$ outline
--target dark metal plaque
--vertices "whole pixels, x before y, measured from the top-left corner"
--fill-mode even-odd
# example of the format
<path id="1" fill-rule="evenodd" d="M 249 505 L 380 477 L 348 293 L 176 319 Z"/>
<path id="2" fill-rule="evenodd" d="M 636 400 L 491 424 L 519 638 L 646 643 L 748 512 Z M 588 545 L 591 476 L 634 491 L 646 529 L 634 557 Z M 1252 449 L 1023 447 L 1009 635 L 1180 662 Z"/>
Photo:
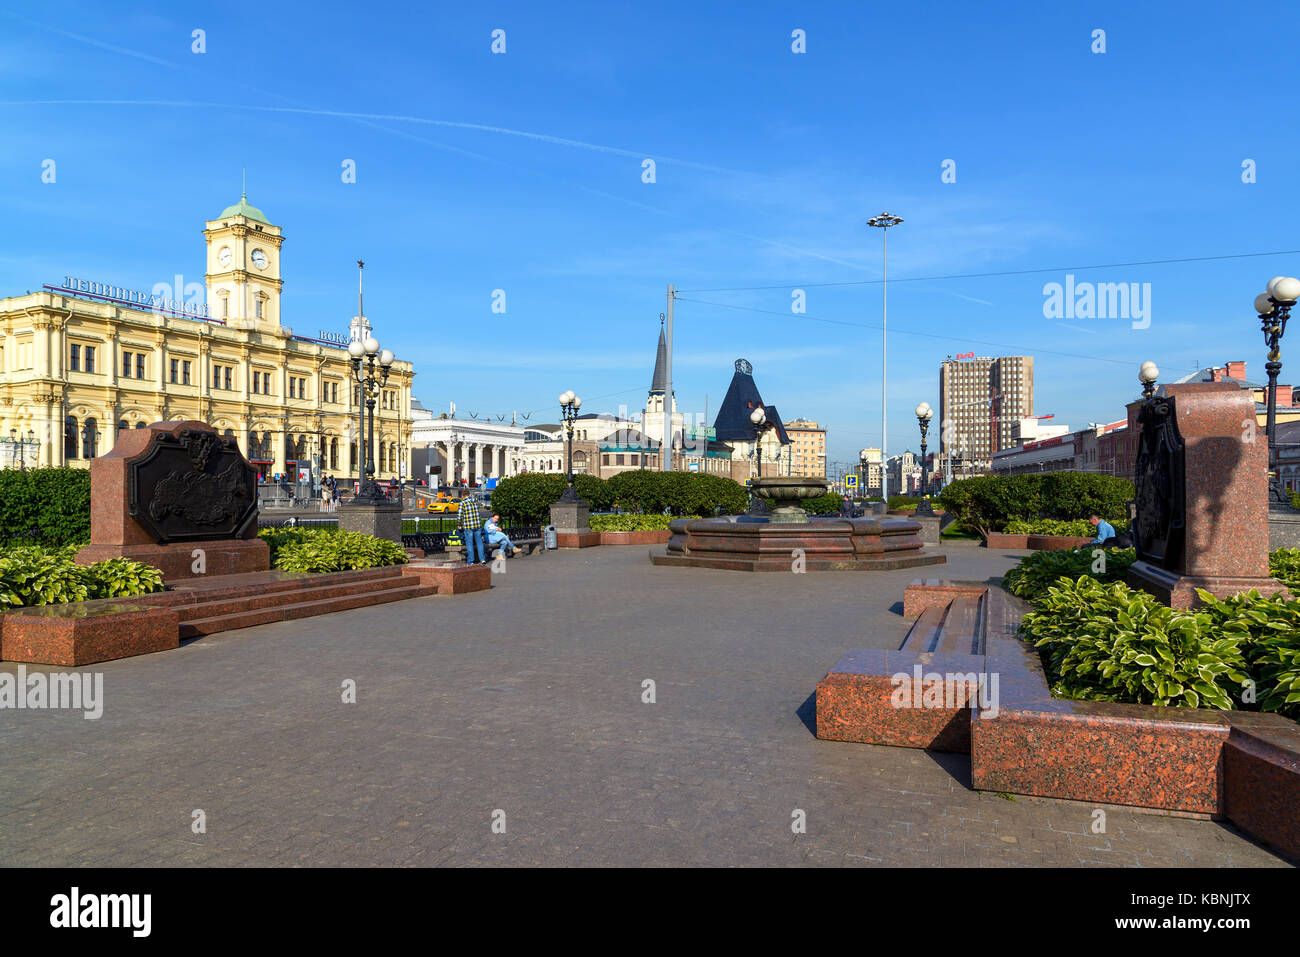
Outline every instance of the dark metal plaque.
<path id="1" fill-rule="evenodd" d="M 157 433 L 146 450 L 128 464 L 129 512 L 161 543 L 240 538 L 257 519 L 256 470 L 240 453 L 236 440 L 210 431 L 183 428 L 176 437 Z"/>
<path id="2" fill-rule="evenodd" d="M 1139 430 L 1137 455 L 1135 460 L 1136 518 L 1131 531 L 1138 558 L 1166 569 L 1176 570 L 1180 567 L 1185 541 L 1185 446 L 1177 427 L 1174 396 L 1155 396 L 1140 410 L 1138 418 Z"/>

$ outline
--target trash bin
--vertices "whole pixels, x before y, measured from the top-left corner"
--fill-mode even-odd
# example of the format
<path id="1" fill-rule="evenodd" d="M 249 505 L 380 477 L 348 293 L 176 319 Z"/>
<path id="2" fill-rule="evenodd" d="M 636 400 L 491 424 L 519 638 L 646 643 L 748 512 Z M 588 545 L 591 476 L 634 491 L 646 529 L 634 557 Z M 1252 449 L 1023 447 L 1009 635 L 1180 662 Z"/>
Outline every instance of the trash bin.
<path id="1" fill-rule="evenodd" d="M 548 550 L 554 550 L 558 548 L 558 539 L 556 527 L 553 525 L 547 525 L 544 530 L 544 548 Z"/>

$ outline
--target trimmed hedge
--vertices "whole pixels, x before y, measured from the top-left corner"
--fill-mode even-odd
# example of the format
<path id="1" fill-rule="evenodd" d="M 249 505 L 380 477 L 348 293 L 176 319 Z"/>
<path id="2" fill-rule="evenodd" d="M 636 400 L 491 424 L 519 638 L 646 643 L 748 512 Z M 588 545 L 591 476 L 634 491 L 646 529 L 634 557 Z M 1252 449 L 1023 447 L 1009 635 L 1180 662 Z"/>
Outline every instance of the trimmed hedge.
<path id="1" fill-rule="evenodd" d="M 842 508 L 843 497 L 837 493 L 826 493 L 824 495 L 799 501 L 798 505 L 810 514 L 823 515 L 838 514 Z"/>
<path id="2" fill-rule="evenodd" d="M 607 481 L 593 476 L 581 474 L 575 476 L 575 488 L 579 496 L 589 503 L 593 511 L 605 511 L 617 504 L 623 511 L 649 513 L 670 513 L 676 516 L 730 514 L 742 513 L 749 505 L 748 491 L 737 482 L 717 476 L 680 472 L 661 473 L 649 470 L 631 470 L 614 476 Z M 513 524 L 545 523 L 549 517 L 549 508 L 563 493 L 566 484 L 564 476 L 541 473 L 524 473 L 501 480 L 492 494 L 491 509 L 500 513 L 504 521 Z"/>
<path id="3" fill-rule="evenodd" d="M 697 518 L 701 516 L 677 516 L 661 514 L 619 514 L 591 516 L 590 523 L 591 531 L 608 532 L 657 531 L 669 529 L 670 523 L 681 518 Z"/>
<path id="4" fill-rule="evenodd" d="M 1022 520 L 1014 519 L 1007 522 L 1002 530 L 1005 534 L 1022 535 L 1045 535 L 1075 537 L 1095 537 L 1096 530 L 1087 519 L 1062 520 L 1048 519 Z M 1127 533 L 1129 525 L 1128 519 L 1116 519 L 1109 522 L 1119 534 Z"/>
<path id="5" fill-rule="evenodd" d="M 1126 517 L 1126 504 L 1135 497 L 1134 484 L 1127 479 L 1082 472 L 1057 472 L 1004 476 L 979 476 L 953 481 L 934 501 L 967 527 L 985 537 L 990 531 L 1001 531 L 1008 521 L 1043 519 L 1067 520 L 1085 518 L 1093 512 L 1113 523 Z"/>
<path id="6" fill-rule="evenodd" d="M 90 475 L 87 469 L 68 467 L 47 467 L 22 471 L 13 469 L 0 470 L 0 544 L 35 545 L 58 547 L 73 544 L 84 544 L 90 542 Z"/>

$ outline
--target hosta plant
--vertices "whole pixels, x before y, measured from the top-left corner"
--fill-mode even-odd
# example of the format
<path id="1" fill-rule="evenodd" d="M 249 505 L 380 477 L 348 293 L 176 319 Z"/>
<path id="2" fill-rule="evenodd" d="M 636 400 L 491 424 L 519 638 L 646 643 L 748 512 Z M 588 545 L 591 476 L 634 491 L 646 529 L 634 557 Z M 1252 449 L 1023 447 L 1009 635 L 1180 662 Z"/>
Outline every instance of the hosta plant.
<path id="1" fill-rule="evenodd" d="M 1116 548 L 1102 549 L 1084 548 L 1077 551 L 1039 551 L 1020 560 L 1019 564 L 1004 576 L 1003 587 L 1013 594 L 1032 602 L 1045 595 L 1049 587 L 1063 577 L 1073 581 L 1082 576 L 1088 576 L 1102 582 L 1120 581 L 1129 567 L 1137 558 L 1133 548 L 1122 549 Z"/>
<path id="2" fill-rule="evenodd" d="M 361 569 L 405 563 L 408 559 L 402 546 L 394 542 L 360 533 L 341 531 L 332 531 L 324 533 L 308 534 L 302 540 L 282 545 L 278 550 L 275 566 L 280 569 L 295 572 L 328 572 Z"/>
<path id="3" fill-rule="evenodd" d="M 1085 576 L 1075 581 L 1063 580 L 1051 586 L 1022 622 L 1022 635 L 1043 650 L 1053 694 L 1065 698 L 1226 709 L 1234 708 L 1233 697 L 1249 678 L 1243 646 L 1249 641 L 1245 635 L 1218 633 L 1213 615 L 1200 611 L 1175 611 L 1150 596 L 1117 582 L 1106 584 Z"/>

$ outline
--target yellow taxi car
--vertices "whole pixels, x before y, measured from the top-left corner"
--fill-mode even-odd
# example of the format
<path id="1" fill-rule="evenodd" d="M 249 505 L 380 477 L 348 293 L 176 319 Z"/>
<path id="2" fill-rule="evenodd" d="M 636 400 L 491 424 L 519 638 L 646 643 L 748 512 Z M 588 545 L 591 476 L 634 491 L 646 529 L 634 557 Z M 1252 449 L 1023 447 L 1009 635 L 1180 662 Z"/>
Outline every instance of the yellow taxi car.
<path id="1" fill-rule="evenodd" d="M 452 499 L 440 498 L 429 503 L 426 510 L 431 514 L 457 514 L 459 507 L 459 501 Z"/>

